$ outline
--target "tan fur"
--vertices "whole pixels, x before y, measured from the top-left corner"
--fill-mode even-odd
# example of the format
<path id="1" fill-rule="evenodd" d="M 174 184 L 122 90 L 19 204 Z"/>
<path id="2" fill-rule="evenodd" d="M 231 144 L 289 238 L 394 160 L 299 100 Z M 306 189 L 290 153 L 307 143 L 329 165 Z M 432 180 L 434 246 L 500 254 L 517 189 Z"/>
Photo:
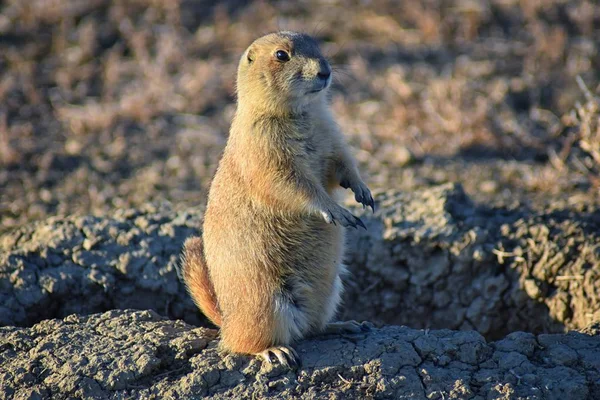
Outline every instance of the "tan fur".
<path id="1" fill-rule="evenodd" d="M 325 95 L 331 79 L 318 79 L 317 74 L 325 75 L 330 69 L 314 40 L 310 36 L 288 32 L 280 32 L 259 38 L 245 52 L 240 61 L 237 84 L 238 106 L 226 147 L 210 189 L 203 229 L 205 267 L 184 267 L 186 284 L 202 311 L 221 326 L 222 346 L 231 352 L 256 354 L 274 346 L 286 346 L 311 333 L 323 330 L 334 314 L 340 298 L 344 236 L 343 227 L 362 225 L 357 219 L 334 201 L 333 196 L 339 185 L 351 188 L 363 204 L 374 206 L 369 190 L 362 181 L 345 142 L 329 110 Z M 202 248 L 200 239 L 186 242 L 186 261 L 200 265 L 193 247 Z M 288 62 L 280 62 L 275 56 L 276 50 L 285 50 L 292 56 Z M 310 94 L 322 86 L 322 91 Z"/>
<path id="2" fill-rule="evenodd" d="M 221 315 L 218 309 L 216 297 L 212 284 L 210 280 L 204 257 L 204 252 L 202 238 L 197 237 L 193 237 L 186 240 L 182 256 L 182 260 L 184 279 L 191 295 L 198 306 L 207 317 L 217 326 L 221 326 Z"/>

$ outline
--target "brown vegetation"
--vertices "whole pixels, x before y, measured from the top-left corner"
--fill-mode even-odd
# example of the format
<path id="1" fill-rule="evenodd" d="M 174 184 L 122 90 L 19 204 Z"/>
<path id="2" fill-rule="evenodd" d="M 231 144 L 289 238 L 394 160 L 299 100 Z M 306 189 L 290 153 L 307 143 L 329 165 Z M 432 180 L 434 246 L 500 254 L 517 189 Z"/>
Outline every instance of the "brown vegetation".
<path id="1" fill-rule="evenodd" d="M 8 0 L 0 8 L 0 231 L 51 214 L 100 212 L 164 198 L 181 207 L 204 203 L 205 192 L 226 139 L 234 106 L 234 78 L 236 62 L 243 49 L 258 35 L 276 29 L 304 30 L 317 35 L 336 67 L 337 82 L 332 93 L 332 106 L 373 186 L 409 189 L 449 181 L 461 181 L 471 196 L 502 207 L 524 202 L 536 207 L 595 203 L 597 197 L 598 145 L 596 88 L 600 63 L 600 7 L 595 1 L 494 0 L 490 2 L 455 0 L 396 2 L 381 0 L 363 3 L 305 1 L 297 3 L 239 2 L 128 0 L 75 0 L 30 1 Z M 590 89 L 582 94 L 577 82 L 578 75 Z"/>

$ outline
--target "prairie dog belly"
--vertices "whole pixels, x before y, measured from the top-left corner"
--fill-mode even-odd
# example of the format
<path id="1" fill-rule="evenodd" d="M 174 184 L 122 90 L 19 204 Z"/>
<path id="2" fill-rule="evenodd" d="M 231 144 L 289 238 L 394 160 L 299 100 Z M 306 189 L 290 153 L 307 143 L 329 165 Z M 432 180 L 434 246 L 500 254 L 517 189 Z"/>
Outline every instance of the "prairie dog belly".
<path id="1" fill-rule="evenodd" d="M 307 325 L 304 333 L 321 329 L 335 313 L 341 290 L 340 274 L 343 270 L 342 262 L 344 242 L 344 231 L 342 227 L 326 223 L 318 216 L 290 215 L 260 207 L 255 207 L 247 197 L 242 208 L 242 198 L 236 198 L 236 209 L 227 209 L 226 205 L 216 205 L 208 210 L 205 219 L 205 226 L 218 225 L 220 229 L 207 229 L 204 235 L 207 261 L 225 321 L 230 313 L 239 313 L 240 309 L 247 308 L 247 313 L 252 313 L 256 305 L 269 302 L 268 297 L 287 301 L 301 313 L 306 314 Z"/>
<path id="2" fill-rule="evenodd" d="M 342 261 L 344 245 L 344 228 L 328 225 L 316 217 L 306 222 L 305 228 L 297 231 L 303 233 L 296 241 L 288 241 L 289 245 L 277 250 L 285 255 L 285 265 L 290 267 L 283 270 L 290 271 L 283 275 L 282 290 L 298 310 L 307 314 L 311 332 L 320 331 L 333 316 L 338 306 L 342 288 L 340 276 L 345 270 Z M 283 239 L 281 243 L 287 243 Z"/>

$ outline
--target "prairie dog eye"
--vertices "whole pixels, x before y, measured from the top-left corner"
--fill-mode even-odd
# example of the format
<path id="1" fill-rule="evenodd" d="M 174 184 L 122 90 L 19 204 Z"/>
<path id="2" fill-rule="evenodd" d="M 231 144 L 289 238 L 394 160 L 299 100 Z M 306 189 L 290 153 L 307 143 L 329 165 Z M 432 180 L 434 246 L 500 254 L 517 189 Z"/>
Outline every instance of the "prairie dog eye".
<path id="1" fill-rule="evenodd" d="M 277 50 L 279 51 L 276 51 L 275 55 L 278 61 L 286 62 L 290 60 L 290 56 L 289 55 L 286 51 L 282 50 Z"/>

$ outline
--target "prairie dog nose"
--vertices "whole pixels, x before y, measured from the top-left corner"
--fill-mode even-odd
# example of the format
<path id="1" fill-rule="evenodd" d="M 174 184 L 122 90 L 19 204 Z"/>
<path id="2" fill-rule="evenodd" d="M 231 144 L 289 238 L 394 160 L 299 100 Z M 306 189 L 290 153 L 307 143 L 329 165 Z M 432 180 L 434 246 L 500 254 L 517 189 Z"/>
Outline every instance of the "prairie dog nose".
<path id="1" fill-rule="evenodd" d="M 327 80 L 331 75 L 331 69 L 327 61 L 323 60 L 320 60 L 319 67 L 319 71 L 317 74 L 318 77 L 323 80 Z"/>
<path id="2" fill-rule="evenodd" d="M 326 71 L 320 71 L 317 75 L 320 79 L 325 80 L 329 78 L 331 74 L 332 73 L 328 70 Z"/>

